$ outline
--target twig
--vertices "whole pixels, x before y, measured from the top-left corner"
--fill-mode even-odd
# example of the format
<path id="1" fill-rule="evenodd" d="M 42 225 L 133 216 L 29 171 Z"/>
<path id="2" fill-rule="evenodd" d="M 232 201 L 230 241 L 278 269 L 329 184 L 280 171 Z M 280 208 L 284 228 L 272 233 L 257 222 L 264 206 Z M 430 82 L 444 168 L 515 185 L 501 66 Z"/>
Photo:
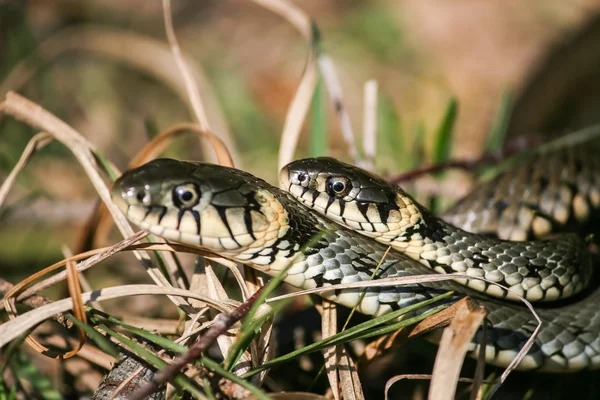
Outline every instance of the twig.
<path id="1" fill-rule="evenodd" d="M 334 105 L 335 112 L 338 117 L 342 134 L 348 148 L 349 154 L 353 161 L 357 165 L 362 166 L 363 164 L 358 152 L 348 112 L 343 103 L 343 95 L 341 85 L 337 76 L 334 65 L 330 57 L 323 55 L 319 55 L 318 62 L 322 76 L 328 90 L 329 95 Z"/>
<path id="2" fill-rule="evenodd" d="M 141 400 L 155 392 L 164 384 L 173 378 L 175 374 L 181 370 L 186 365 L 199 358 L 204 351 L 216 340 L 216 338 L 226 332 L 231 326 L 244 317 L 260 294 L 264 288 L 261 288 L 256 292 L 245 302 L 230 313 L 222 313 L 217 316 L 212 327 L 192 345 L 186 353 L 173 361 L 174 362 L 161 371 L 155 374 L 152 380 L 131 396 L 130 400 Z"/>
<path id="3" fill-rule="evenodd" d="M 364 86 L 364 101 L 363 124 L 363 149 L 365 157 L 364 162 L 364 168 L 372 171 L 374 168 L 374 161 L 376 156 L 377 132 L 377 99 L 378 85 L 376 80 L 368 80 Z"/>
<path id="4" fill-rule="evenodd" d="M 418 168 L 390 177 L 389 181 L 396 184 L 412 180 L 424 174 L 428 174 L 439 172 L 451 168 L 463 169 L 468 171 L 476 169 L 485 165 L 496 163 L 504 160 L 510 156 L 516 153 L 536 147 L 544 143 L 547 140 L 540 136 L 531 136 L 533 137 L 521 138 L 508 142 L 502 151 L 493 153 L 485 153 L 480 157 L 476 159 L 468 159 L 448 160 L 439 163 Z"/>
<path id="5" fill-rule="evenodd" d="M 163 16 L 167 38 L 177 65 L 185 84 L 191 106 L 194 111 L 195 116 L 200 125 L 201 129 L 206 130 L 210 130 L 210 126 L 208 120 L 198 89 L 198 86 L 193 77 L 184 59 L 174 30 L 171 12 L 171 0 L 162 0 L 163 10 Z"/>

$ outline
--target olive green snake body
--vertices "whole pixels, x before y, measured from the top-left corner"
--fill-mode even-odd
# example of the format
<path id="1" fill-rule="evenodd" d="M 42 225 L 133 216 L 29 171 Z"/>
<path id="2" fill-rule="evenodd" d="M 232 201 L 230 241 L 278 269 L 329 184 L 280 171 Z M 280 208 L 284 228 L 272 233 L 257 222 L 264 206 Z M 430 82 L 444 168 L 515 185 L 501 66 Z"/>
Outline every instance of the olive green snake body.
<path id="1" fill-rule="evenodd" d="M 250 174 L 235 169 L 203 163 L 192 163 L 160 158 L 124 174 L 113 186 L 112 195 L 115 202 L 131 222 L 152 233 L 170 240 L 197 246 L 273 275 L 285 270 L 285 282 L 300 288 L 311 288 L 340 283 L 347 283 L 371 280 L 373 272 L 378 271 L 374 279 L 437 273 L 401 251 L 392 251 L 384 257 L 388 247 L 324 217 L 300 203 L 289 193 L 274 187 Z M 489 324 L 485 352 L 487 362 L 504 366 L 510 363 L 537 325 L 537 321 L 524 306 L 489 297 L 453 281 L 369 288 L 359 305 L 361 288 L 322 293 L 326 298 L 369 315 L 378 315 L 422 301 L 451 290 L 457 293 L 442 302 L 418 311 L 424 312 L 453 302 L 468 295 L 485 305 Z M 576 299 L 559 305 L 542 305 L 538 312 L 543 324 L 532 348 L 518 368 L 551 371 L 570 371 L 600 367 L 600 288 L 583 289 L 583 284 L 565 293 L 564 287 L 570 283 L 565 281 L 561 293 L 567 297 L 583 290 Z M 584 260 L 577 246 L 568 246 L 561 257 L 573 261 Z M 584 267 L 580 277 L 587 278 L 591 269 Z M 477 345 L 473 342 L 470 350 L 477 351 Z M 570 279 L 577 275 L 569 272 Z M 282 177 L 289 172 L 284 169 Z"/>

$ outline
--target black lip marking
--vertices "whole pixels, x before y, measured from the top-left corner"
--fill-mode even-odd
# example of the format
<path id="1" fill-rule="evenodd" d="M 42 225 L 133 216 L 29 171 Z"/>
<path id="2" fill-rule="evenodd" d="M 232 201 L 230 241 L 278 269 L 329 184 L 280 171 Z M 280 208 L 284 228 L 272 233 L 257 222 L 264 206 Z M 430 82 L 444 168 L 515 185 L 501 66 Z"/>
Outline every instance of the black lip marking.
<path id="1" fill-rule="evenodd" d="M 146 212 L 142 220 L 143 221 L 145 221 L 147 217 L 148 217 L 152 210 L 152 206 L 146 208 Z"/>
<path id="2" fill-rule="evenodd" d="M 309 190 L 309 188 L 307 187 L 302 187 L 302 192 L 300 196 L 301 197 L 303 197 Z M 314 197 L 314 194 L 313 195 Z"/>
<path id="3" fill-rule="evenodd" d="M 253 232 L 253 226 L 251 214 L 251 210 L 249 209 L 244 209 L 244 221 L 247 231 L 251 236 L 253 240 L 257 240 Z"/>
<path id="4" fill-rule="evenodd" d="M 328 196 L 327 204 L 324 210 L 324 214 L 327 214 L 329 207 L 335 202 L 335 198 L 331 197 L 333 196 Z"/>
<path id="5" fill-rule="evenodd" d="M 197 235 L 200 236 L 201 224 L 199 212 L 195 210 L 190 210 L 191 213 L 196 221 L 197 227 Z M 202 240 L 201 237 L 200 240 Z"/>
<path id="6" fill-rule="evenodd" d="M 240 243 L 238 242 L 233 234 L 230 226 L 227 220 L 226 213 L 226 208 L 224 207 L 218 207 L 214 206 L 217 210 L 218 213 L 220 217 L 227 229 L 229 233 L 230 237 L 237 245 L 241 247 Z M 220 243 L 221 239 L 219 239 Z"/>
<path id="7" fill-rule="evenodd" d="M 379 204 L 378 203 L 377 208 L 378 212 L 382 223 L 387 224 L 388 222 L 389 215 L 390 211 L 385 205 Z"/>
<path id="8" fill-rule="evenodd" d="M 312 204 L 315 204 L 316 203 L 316 199 L 319 197 L 320 193 L 319 191 L 315 190 L 314 192 L 313 190 L 312 197 Z"/>
<path id="9" fill-rule="evenodd" d="M 367 212 L 369 207 L 369 203 L 358 202 L 358 200 L 356 203 L 357 207 L 367 222 L 371 222 L 368 217 Z"/>
<path id="10" fill-rule="evenodd" d="M 346 203 L 345 200 L 341 199 L 339 199 L 340 211 L 340 216 L 344 221 L 345 223 L 345 218 L 344 220 L 343 215 L 345 211 L 345 207 Z"/>
<path id="11" fill-rule="evenodd" d="M 159 207 L 158 220 L 157 225 L 160 225 L 162 220 L 166 214 L 167 212 L 167 207 L 163 206 L 157 206 L 158 209 Z"/>
<path id="12" fill-rule="evenodd" d="M 178 213 L 178 217 L 177 230 L 180 230 L 180 227 L 182 219 L 184 215 L 188 209 L 180 209 Z"/>

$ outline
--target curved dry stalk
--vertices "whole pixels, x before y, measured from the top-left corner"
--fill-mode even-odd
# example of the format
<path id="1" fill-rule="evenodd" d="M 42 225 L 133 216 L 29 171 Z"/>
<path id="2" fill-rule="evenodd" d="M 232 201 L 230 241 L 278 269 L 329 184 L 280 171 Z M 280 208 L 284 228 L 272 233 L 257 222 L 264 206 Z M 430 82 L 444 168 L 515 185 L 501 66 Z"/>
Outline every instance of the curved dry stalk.
<path id="1" fill-rule="evenodd" d="M 252 0 L 256 3 L 286 19 L 304 38 L 308 44 L 308 54 L 305 69 L 295 95 L 286 115 L 281 137 L 278 163 L 279 169 L 291 161 L 292 161 L 304 121 L 308 112 L 317 81 L 317 58 L 312 29 L 312 22 L 310 18 L 305 12 L 286 0 Z"/>
<path id="2" fill-rule="evenodd" d="M 368 80 L 364 86 L 364 100 L 363 123 L 363 137 L 364 165 L 365 169 L 372 171 L 374 170 L 376 154 L 377 136 L 377 99 L 378 85 L 376 80 Z"/>
<path id="3" fill-rule="evenodd" d="M 234 167 L 233 159 L 225 143 L 217 136 L 213 133 L 195 124 L 189 123 L 179 123 L 168 128 L 161 132 L 142 148 L 131 160 L 129 164 L 129 168 L 133 168 L 145 163 L 154 158 L 168 147 L 175 136 L 189 132 L 195 133 L 208 141 L 216 155 L 219 164 L 228 167 Z"/>
<path id="4" fill-rule="evenodd" d="M 96 150 L 95 146 L 67 124 L 35 103 L 13 92 L 9 92 L 6 96 L 6 100 L 0 103 L 0 112 L 8 114 L 32 126 L 51 134 L 69 149 L 83 168 L 99 196 L 110 212 L 118 228 L 125 237 L 132 236 L 134 232 L 126 218 L 118 208 L 112 202 L 109 190 L 100 173 L 100 168 L 97 163 Z M 135 257 L 140 260 L 153 280 L 160 286 L 171 286 L 167 279 L 163 276 L 160 270 L 152 264 L 150 257 L 146 252 L 134 252 Z M 186 309 L 189 305 L 183 299 L 170 298 L 177 305 Z"/>
<path id="5" fill-rule="evenodd" d="M 26 165 L 34 154 L 39 150 L 52 141 L 52 135 L 45 132 L 41 132 L 37 134 L 29 141 L 20 158 L 7 177 L 0 188 L 0 206 L 1 208 L 19 173 Z"/>
<path id="6" fill-rule="evenodd" d="M 343 139 L 346 143 L 348 149 L 348 153 L 356 165 L 361 166 L 365 166 L 364 162 L 360 158 L 348 111 L 344 105 L 342 88 L 340 83 L 332 60 L 329 56 L 321 55 L 318 60 L 320 70 L 327 88 L 329 95 L 334 106 L 335 113 L 339 120 Z"/>
<path id="7" fill-rule="evenodd" d="M 16 300 L 20 301 L 28 297 L 61 281 L 66 279 L 66 272 L 64 271 L 56 274 L 32 286 L 28 289 L 24 290 L 28 285 L 38 279 L 42 276 L 63 266 L 69 261 L 74 261 L 85 260 L 77 264 L 77 271 L 81 272 L 108 258 L 118 252 L 123 251 L 136 251 L 140 250 L 155 251 L 182 252 L 187 252 L 205 257 L 230 268 L 234 268 L 236 264 L 228 260 L 213 256 L 209 253 L 196 248 L 183 245 L 160 243 L 146 243 L 134 245 L 130 244 L 139 240 L 147 235 L 145 231 L 140 231 L 135 235 L 111 247 L 97 249 L 76 255 L 64 260 L 62 260 L 29 277 L 12 288 L 6 295 L 5 300 L 16 296 Z"/>
<path id="8" fill-rule="evenodd" d="M 176 63 L 184 82 L 191 106 L 194 112 L 196 118 L 200 125 L 200 128 L 204 130 L 210 130 L 210 126 L 197 85 L 182 54 L 175 32 L 173 25 L 170 0 L 162 0 L 163 12 L 163 17 L 167 38 Z"/>
<path id="9" fill-rule="evenodd" d="M 216 309 L 222 312 L 231 312 L 235 307 L 236 302 L 221 303 L 201 294 L 182 289 L 169 287 L 161 287 L 154 285 L 121 285 L 83 293 L 81 297 L 84 303 L 86 304 L 92 301 L 101 301 L 133 296 L 140 295 L 165 295 L 171 297 L 180 297 L 200 300 L 209 304 Z M 4 346 L 38 324 L 52 317 L 53 315 L 71 310 L 73 307 L 72 299 L 66 298 L 40 307 L 25 313 L 0 325 L 0 347 Z M 270 307 L 260 307 L 260 314 L 269 313 Z"/>
<path id="10" fill-rule="evenodd" d="M 38 45 L 31 55 L 21 60 L 0 84 L 0 95 L 4 95 L 10 91 L 17 91 L 24 87 L 40 67 L 40 58 L 48 64 L 66 53 L 74 51 L 90 52 L 123 64 L 133 69 L 156 79 L 176 94 L 189 109 L 190 115 L 197 115 L 189 100 L 187 83 L 180 78 L 176 62 L 169 46 L 163 42 L 138 34 L 124 30 L 95 26 L 79 26 L 64 29 L 51 36 Z M 232 155 L 234 160 L 239 160 L 237 148 L 214 92 L 199 65 L 187 56 L 182 56 L 205 101 L 206 119 L 212 128 L 226 144 Z M 203 154 L 207 159 L 211 159 L 212 153 L 203 149 Z"/>

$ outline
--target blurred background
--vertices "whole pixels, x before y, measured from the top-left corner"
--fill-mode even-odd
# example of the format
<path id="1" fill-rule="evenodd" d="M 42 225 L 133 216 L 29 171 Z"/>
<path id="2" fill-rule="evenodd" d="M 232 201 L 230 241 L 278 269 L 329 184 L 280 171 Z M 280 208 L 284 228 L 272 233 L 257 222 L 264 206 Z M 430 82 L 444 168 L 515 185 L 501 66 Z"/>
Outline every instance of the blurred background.
<path id="1" fill-rule="evenodd" d="M 340 1 L 306 0 L 294 2 L 314 20 L 321 33 L 321 47 L 334 61 L 354 131 L 359 134 L 362 129 L 365 81 L 373 79 L 379 83 L 378 103 L 377 170 L 390 175 L 416 166 L 409 159 L 415 142 L 422 142 L 425 161 L 430 159 L 432 137 L 453 98 L 458 106 L 452 146 L 453 157 L 474 158 L 480 155 L 502 109 L 510 109 L 506 132 L 511 139 L 533 134 L 558 134 L 600 122 L 600 0 L 401 0 Z M 120 168 L 125 168 L 129 160 L 152 136 L 174 124 L 193 120 L 184 89 L 166 40 L 160 1 L 134 0 L 73 1 L 53 0 L 17 2 L 0 0 L 0 96 L 12 89 L 43 106 L 83 134 Z M 232 0 L 173 1 L 173 22 L 183 51 L 194 72 L 216 134 L 223 137 L 235 157 L 236 165 L 276 184 L 278 147 L 285 115 L 298 86 L 307 58 L 307 43 L 286 20 L 255 3 Z M 0 214 L 0 275 L 13 283 L 61 258 L 61 244 L 71 245 L 95 206 L 97 195 L 69 151 L 53 143 L 40 152 L 20 176 Z M 0 181 L 5 178 L 36 131 L 5 116 L 0 121 Z M 326 106 L 328 154 L 347 159 L 346 150 L 332 104 Z M 204 159 L 199 140 L 187 136 L 169 149 L 167 155 L 190 159 Z M 309 112 L 296 156 L 310 154 L 311 117 Z M 98 273 L 102 284 L 121 282 L 124 271 L 111 267 Z M 139 310 L 149 313 L 157 308 L 145 299 Z M 144 271 L 129 272 L 141 280 Z"/>
<path id="2" fill-rule="evenodd" d="M 560 133 L 597 122 L 600 115 L 600 43 L 599 0 L 543 0 L 523 2 L 518 0 L 392 1 L 310 1 L 296 3 L 319 25 L 323 49 L 335 63 L 354 131 L 361 134 L 364 83 L 371 78 L 379 83 L 378 170 L 392 174 L 412 166 L 400 158 L 418 137 L 424 138 L 425 152 L 431 151 L 430 139 L 452 97 L 458 100 L 458 114 L 454 131 L 453 156 L 478 157 L 504 99 L 513 104 L 508 135 Z M 192 121 L 181 79 L 168 48 L 160 1 L 37 1 L 0 3 L 0 91 L 14 90 L 37 102 L 82 133 L 122 169 L 152 135 L 178 122 Z M 173 1 L 174 26 L 182 49 L 200 81 L 200 88 L 216 133 L 224 137 L 235 157 L 238 166 L 276 183 L 279 139 L 285 115 L 298 85 L 307 57 L 307 43 L 289 23 L 256 3 L 233 1 Z M 89 214 L 95 198 L 93 190 L 68 152 L 55 143 L 43 151 L 24 172 L 8 200 L 26 200 L 0 220 L 0 265 L 6 267 L 27 260 L 45 265 L 47 253 L 55 255 L 61 242 L 68 243 L 74 229 L 55 230 L 57 225 L 74 228 Z M 7 175 L 35 131 L 9 118 L 0 119 L 0 174 Z M 331 155 L 345 157 L 346 149 L 333 108 L 328 104 L 328 142 Z M 170 150 L 172 155 L 195 160 L 203 157 L 196 139 L 183 139 Z M 310 126 L 310 114 L 296 156 L 306 155 Z M 33 241 L 39 249 L 23 256 L 23 248 Z M 22 234 L 14 234 L 16 224 Z"/>

